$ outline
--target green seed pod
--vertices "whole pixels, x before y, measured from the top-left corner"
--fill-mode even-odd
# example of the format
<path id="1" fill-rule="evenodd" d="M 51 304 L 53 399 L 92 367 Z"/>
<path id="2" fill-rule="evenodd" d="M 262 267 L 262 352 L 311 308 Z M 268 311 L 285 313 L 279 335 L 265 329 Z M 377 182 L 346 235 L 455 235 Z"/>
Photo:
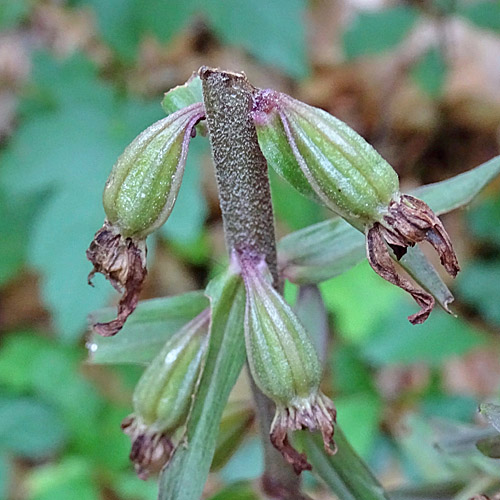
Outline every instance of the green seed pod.
<path id="1" fill-rule="evenodd" d="M 117 318 L 111 322 L 94 325 L 94 329 L 101 335 L 108 336 L 116 334 L 122 327 L 127 318 L 135 310 L 146 274 L 146 236 L 164 224 L 172 210 L 182 181 L 189 143 L 197 123 L 204 118 L 204 109 L 202 103 L 196 103 L 178 111 L 152 125 L 135 138 L 116 162 L 106 183 L 103 196 L 103 203 L 107 219 L 102 227 L 96 234 L 87 252 L 87 256 L 94 266 L 89 276 L 89 283 L 96 272 L 102 273 L 111 283 L 116 290 L 123 294 L 119 304 Z"/>
<path id="2" fill-rule="evenodd" d="M 103 204 L 108 221 L 114 226 L 119 228 L 121 234 L 125 237 L 143 238 L 164 224 L 172 210 L 181 184 L 190 139 L 195 125 L 205 116 L 202 103 L 197 103 L 180 110 L 153 124 L 133 140 L 116 162 L 106 183 L 103 195 Z"/>
<path id="3" fill-rule="evenodd" d="M 261 148 L 271 166 L 300 192 L 325 205 L 367 236 L 367 256 L 372 267 L 380 276 L 410 293 L 423 310 L 409 317 L 411 323 L 423 323 L 435 305 L 432 295 L 417 287 L 397 272 L 386 245 L 392 249 L 397 260 L 404 255 L 406 248 L 426 239 L 436 249 L 443 265 L 450 275 L 455 276 L 459 270 L 458 262 L 448 235 L 439 219 L 425 203 L 411 196 L 400 193 L 398 177 L 394 170 L 363 138 L 341 121 L 320 109 L 309 106 L 284 94 L 271 90 L 257 90 L 254 96 L 253 115 Z"/>
<path id="4" fill-rule="evenodd" d="M 299 191 L 311 197 L 311 193 L 329 208 L 359 227 L 378 219 L 386 209 L 393 196 L 398 193 L 399 187 L 398 175 L 370 144 L 344 123 L 323 110 L 309 106 L 286 95 L 268 90 L 263 90 L 256 94 L 254 116 L 258 133 L 259 142 L 266 157 L 272 166 Z"/>
<path id="5" fill-rule="evenodd" d="M 146 479 L 150 473 L 158 472 L 168 460 L 173 449 L 170 437 L 186 420 L 199 376 L 202 362 L 208 343 L 208 335 L 210 320 L 210 310 L 206 309 L 168 340 L 166 344 L 144 372 L 135 389 L 133 397 L 134 413 L 123 421 L 122 428 L 132 439 L 132 448 L 130 459 L 134 462 L 137 474 L 141 479 Z"/>
<path id="6" fill-rule="evenodd" d="M 249 366 L 255 382 L 262 392 L 276 403 L 276 413 L 271 429 L 271 440 L 287 461 L 292 464 L 297 473 L 310 468 L 305 456 L 297 452 L 288 442 L 287 431 L 307 428 L 312 431 L 321 430 L 326 452 L 334 453 L 333 437 L 336 412 L 333 404 L 319 389 L 322 371 L 315 349 L 305 329 L 290 307 L 271 285 L 266 276 L 267 270 L 263 260 L 259 262 L 250 259 L 240 258 L 240 264 L 247 294 L 245 321 L 245 336 Z"/>

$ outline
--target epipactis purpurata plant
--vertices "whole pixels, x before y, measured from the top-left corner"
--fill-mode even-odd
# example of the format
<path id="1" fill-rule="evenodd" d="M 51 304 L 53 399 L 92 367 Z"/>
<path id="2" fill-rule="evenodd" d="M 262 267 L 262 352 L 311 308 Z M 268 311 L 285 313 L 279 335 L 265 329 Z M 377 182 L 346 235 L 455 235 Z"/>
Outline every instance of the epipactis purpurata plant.
<path id="1" fill-rule="evenodd" d="M 271 442 L 298 473 L 311 467 L 305 455 L 293 448 L 287 432 L 302 429 L 321 432 L 327 454 L 336 452 L 333 440 L 336 411 L 332 401 L 320 391 L 322 367 L 308 333 L 296 315 L 279 293 L 281 278 L 273 273 L 276 263 L 272 206 L 269 227 L 252 227 L 251 219 L 259 207 L 255 196 L 268 192 L 267 172 L 261 184 L 252 182 L 253 171 L 243 171 L 236 179 L 223 170 L 225 154 L 218 149 L 221 130 L 230 135 L 230 118 L 213 103 L 216 90 L 208 88 L 210 77 L 229 89 L 234 79 L 243 76 L 202 67 L 199 73 L 204 85 L 202 95 L 199 77 L 195 75 L 180 91 L 182 97 L 170 103 L 169 116 L 153 125 L 136 138 L 117 161 L 106 184 L 103 197 L 106 219 L 86 254 L 95 267 L 89 276 L 100 271 L 122 295 L 116 320 L 93 325 L 98 334 L 109 336 L 116 334 L 136 307 L 145 276 L 146 237 L 165 223 L 172 210 L 182 178 L 189 142 L 198 123 L 206 118 L 216 165 L 226 236 L 231 257 L 230 272 L 240 276 L 246 292 L 244 327 L 248 364 L 255 384 L 277 407 L 270 431 Z M 412 196 L 400 193 L 398 177 L 390 165 L 361 137 L 344 123 L 325 112 L 276 91 L 254 88 L 244 79 L 250 101 L 244 117 L 250 131 L 251 146 L 260 148 L 267 162 L 299 192 L 323 204 L 366 235 L 367 256 L 372 267 L 380 276 L 410 293 L 422 309 L 408 319 L 413 323 L 421 323 L 428 317 L 434 305 L 434 297 L 396 271 L 395 261 L 403 256 L 407 248 L 426 240 L 436 249 L 447 272 L 455 277 L 459 268 L 449 237 L 441 222 L 424 202 Z M 134 415 L 125 420 L 123 428 L 133 441 L 131 457 L 141 478 L 166 464 L 174 448 L 172 437 L 188 417 L 199 374 L 203 371 L 203 353 L 210 334 L 210 311 L 205 311 L 170 340 L 144 373 L 134 394 Z M 234 154 L 236 161 L 250 143 L 241 140 Z M 231 207 L 248 202 L 248 215 Z M 236 226 L 244 237 L 234 238 L 231 232 Z M 261 237 L 263 232 L 273 237 Z"/>

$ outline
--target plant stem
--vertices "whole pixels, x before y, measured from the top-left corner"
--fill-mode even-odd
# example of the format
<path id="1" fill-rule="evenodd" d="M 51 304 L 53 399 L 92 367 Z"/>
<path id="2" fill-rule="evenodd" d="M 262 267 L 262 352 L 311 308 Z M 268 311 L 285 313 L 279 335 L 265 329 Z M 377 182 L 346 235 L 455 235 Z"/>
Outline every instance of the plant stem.
<path id="1" fill-rule="evenodd" d="M 250 114 L 253 102 L 253 88 L 243 74 L 234 73 L 203 67 L 198 71 L 203 85 L 203 92 L 206 115 L 215 167 L 227 248 L 230 254 L 234 250 L 247 255 L 264 256 L 273 278 L 273 285 L 279 289 L 281 285 L 277 270 L 276 246 L 273 213 L 267 167 L 267 163 L 260 149 L 254 124 Z M 285 500 L 301 498 L 299 491 L 299 480 L 290 465 L 286 463 L 269 441 L 269 430 L 275 411 L 274 404 L 252 384 L 265 450 L 265 472 L 262 483 L 265 492 L 271 497 Z"/>

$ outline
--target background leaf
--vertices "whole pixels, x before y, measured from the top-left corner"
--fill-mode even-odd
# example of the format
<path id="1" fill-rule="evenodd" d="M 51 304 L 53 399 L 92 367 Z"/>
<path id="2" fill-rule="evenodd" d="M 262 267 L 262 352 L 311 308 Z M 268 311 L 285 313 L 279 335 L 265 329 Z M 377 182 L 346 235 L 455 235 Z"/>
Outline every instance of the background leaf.
<path id="1" fill-rule="evenodd" d="M 406 37 L 414 25 L 418 18 L 417 11 L 409 6 L 401 5 L 374 12 L 360 12 L 355 20 L 344 34 L 343 39 L 344 51 L 348 59 L 380 53 L 394 48 Z"/>
<path id="2" fill-rule="evenodd" d="M 428 51 L 427 51 L 413 67 L 411 71 L 411 76 L 423 91 L 432 98 L 437 98 L 441 96 L 446 76 L 447 68 L 442 52 L 437 48 L 432 48 Z"/>
<path id="3" fill-rule="evenodd" d="M 30 489 L 29 500 L 64 500 L 70 498 L 77 498 L 80 500 L 98 500 L 100 496 L 97 486 L 94 483 L 92 476 L 92 471 L 88 464 L 84 461 L 77 458 L 69 457 L 58 464 L 48 465 L 39 469 L 30 477 L 29 486 Z"/>
<path id="4" fill-rule="evenodd" d="M 207 138 L 196 138 L 190 142 L 188 157 L 181 187 L 173 210 L 167 222 L 161 229 L 161 234 L 168 239 L 172 240 L 181 245 L 187 245 L 192 244 L 200 237 L 208 210 L 204 196 L 200 195 L 202 179 L 201 172 L 202 158 L 208 155 L 209 145 Z"/>
<path id="5" fill-rule="evenodd" d="M 476 1 L 468 3 L 464 2 L 459 10 L 460 14 L 462 15 L 479 27 L 495 31 L 500 33 L 500 3 L 496 0 L 485 0 L 481 1 Z"/>
<path id="6" fill-rule="evenodd" d="M 468 264 L 459 277 L 457 281 L 457 290 L 459 295 L 475 308 L 490 322 L 494 325 L 500 325 L 500 308 L 498 300 L 498 285 L 500 282 L 500 262 L 495 261 L 489 262 L 479 260 Z"/>
<path id="7" fill-rule="evenodd" d="M 191 292 L 178 296 L 146 300 L 140 302 L 136 310 L 124 326 L 119 336 L 112 338 L 103 337 L 92 332 L 87 346 L 91 362 L 96 364 L 103 363 L 146 363 L 152 359 L 166 342 L 169 337 L 209 306 L 209 302 L 205 295 L 201 292 Z M 90 318 L 92 323 L 106 321 L 115 316 L 115 308 L 108 308 L 92 313 Z"/>
<path id="8" fill-rule="evenodd" d="M 87 312 L 100 306 L 109 293 L 109 288 L 98 286 L 94 290 L 86 285 L 86 276 L 91 268 L 85 257 L 85 251 L 95 232 L 102 224 L 104 217 L 100 199 L 105 180 L 113 164 L 128 142 L 140 131 L 161 115 L 161 109 L 157 103 L 145 103 L 125 98 L 115 103 L 113 89 L 97 80 L 94 67 L 82 56 L 77 55 L 62 64 L 46 54 L 39 54 L 35 61 L 33 98 L 26 101 L 24 119 L 17 133 L 2 156 L 3 168 L 0 181 L 9 192 L 20 195 L 38 197 L 42 193 L 51 193 L 46 202 L 40 209 L 36 218 L 28 252 L 29 261 L 42 275 L 42 289 L 45 301 L 53 315 L 54 327 L 61 337 L 68 341 L 75 340 L 82 333 Z"/>
<path id="9" fill-rule="evenodd" d="M 33 398 L 0 398 L 0 447 L 12 453 L 31 459 L 40 459 L 58 451 L 64 443 L 67 437 L 67 431 L 56 412 L 49 406 L 44 403 Z"/>
<path id="10" fill-rule="evenodd" d="M 14 27 L 23 20 L 29 11 L 30 7 L 30 0 L 19 0 L 15 1 L 7 0 L 0 0 L 0 30 L 5 30 Z"/>
<path id="11" fill-rule="evenodd" d="M 484 343 L 484 338 L 464 322 L 436 310 L 425 323 L 410 329 L 406 328 L 406 316 L 414 309 L 405 303 L 400 303 L 399 307 L 393 309 L 391 313 L 371 327 L 371 335 L 362 348 L 362 355 L 374 365 L 395 363 L 408 364 L 424 361 L 431 365 L 438 366 L 447 358 L 460 355 Z"/>
<path id="12" fill-rule="evenodd" d="M 181 29 L 185 27 L 194 11 L 197 1 L 189 0 L 170 0 L 166 2 L 159 0 L 108 0 L 104 2 L 97 0 L 85 0 L 85 4 L 90 5 L 94 8 L 97 15 L 99 28 L 105 41 L 115 50 L 122 59 L 129 63 L 133 61 L 137 54 L 137 49 L 140 42 L 146 35 L 154 35 L 163 42 L 168 41 Z"/>
<path id="13" fill-rule="evenodd" d="M 302 78 L 308 74 L 308 68 L 305 50 L 305 33 L 304 20 L 306 4 L 304 0 L 279 0 L 256 2 L 249 2 L 245 0 L 208 0 L 204 5 L 204 10 L 216 32 L 224 42 L 237 46 L 241 46 L 262 62 L 286 71 L 289 75 L 298 78 Z"/>

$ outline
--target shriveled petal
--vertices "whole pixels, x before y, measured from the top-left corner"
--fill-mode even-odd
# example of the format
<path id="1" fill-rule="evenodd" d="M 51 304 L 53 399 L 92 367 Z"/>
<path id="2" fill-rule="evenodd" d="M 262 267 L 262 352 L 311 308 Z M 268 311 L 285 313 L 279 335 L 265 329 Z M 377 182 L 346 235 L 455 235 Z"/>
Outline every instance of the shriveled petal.
<path id="1" fill-rule="evenodd" d="M 117 229 L 106 221 L 103 226 L 96 234 L 89 248 L 86 253 L 87 257 L 92 263 L 94 267 L 88 278 L 90 284 L 93 277 L 96 273 L 102 273 L 110 282 L 116 290 L 123 294 L 119 302 L 117 318 L 107 323 L 98 323 L 93 326 L 96 332 L 104 336 L 113 336 L 122 328 L 127 318 L 136 308 L 140 292 L 147 273 L 146 266 L 146 245 L 144 239 L 124 238 Z"/>
<path id="2" fill-rule="evenodd" d="M 460 269 L 450 238 L 440 220 L 425 202 L 410 195 L 403 194 L 398 201 L 392 201 L 389 207 L 388 214 L 384 216 L 383 229 L 383 236 L 392 247 L 400 247 L 405 248 L 425 240 L 429 242 L 437 252 L 444 267 L 451 276 L 455 277 Z M 396 250 L 395 254 L 399 257 L 405 253 L 399 254 Z"/>
<path id="3" fill-rule="evenodd" d="M 278 414 L 277 412 L 271 428 L 270 438 L 273 445 L 282 455 L 285 460 L 292 465 L 296 474 L 300 474 L 303 470 L 311 470 L 312 468 L 311 464 L 307 461 L 306 455 L 297 451 L 289 442 L 287 433 L 289 429 L 287 415 L 284 413 Z"/>
<path id="4" fill-rule="evenodd" d="M 385 242 L 382 235 L 383 229 L 377 222 L 367 231 L 367 254 L 370 265 L 377 274 L 387 281 L 401 288 L 412 295 L 412 296 L 422 309 L 417 313 L 408 317 L 409 321 L 413 324 L 421 324 L 427 319 L 434 306 L 434 298 L 430 294 L 415 286 L 409 281 L 398 273 L 390 256 Z"/>
<path id="5" fill-rule="evenodd" d="M 146 426 L 137 421 L 133 414 L 123 420 L 121 427 L 124 433 L 130 436 L 132 442 L 131 451 L 129 455 L 130 460 L 134 463 L 134 467 L 138 477 L 143 480 L 147 480 L 150 475 L 159 473 L 163 467 L 168 461 L 173 451 L 174 447 L 170 439 L 167 435 L 158 432 L 156 433 L 149 431 Z"/>
<path id="6" fill-rule="evenodd" d="M 293 467 L 296 473 L 299 474 L 304 470 L 310 470 L 311 466 L 307 460 L 307 457 L 293 448 L 288 440 L 288 431 L 292 431 L 306 429 L 313 431 L 319 430 L 322 435 L 325 451 L 332 456 L 337 450 L 336 446 L 333 440 L 334 428 L 336 421 L 336 410 L 333 402 L 322 393 L 318 394 L 307 399 L 298 399 L 294 404 L 287 407 L 277 407 L 276 414 L 271 427 L 270 435 L 272 444 L 278 449 L 283 456 Z"/>

